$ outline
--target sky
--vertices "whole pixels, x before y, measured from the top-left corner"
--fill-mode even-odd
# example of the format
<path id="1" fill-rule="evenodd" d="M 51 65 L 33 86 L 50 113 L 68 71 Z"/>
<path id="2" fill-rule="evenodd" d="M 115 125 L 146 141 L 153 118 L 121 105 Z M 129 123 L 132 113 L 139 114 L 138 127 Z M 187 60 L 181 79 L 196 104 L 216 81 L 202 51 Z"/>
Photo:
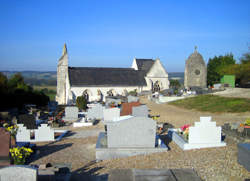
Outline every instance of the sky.
<path id="1" fill-rule="evenodd" d="M 130 67 L 134 58 L 159 58 L 168 72 L 184 72 L 185 62 L 196 46 L 206 62 L 212 57 L 232 53 L 237 61 L 245 53 L 249 51 L 250 43 L 250 0 L 177 0 L 109 0 L 74 0 L 70 1 L 58 0 L 0 0 L 0 70 L 19 71 L 29 70 L 40 71 L 56 71 L 58 61 L 62 54 L 63 44 L 67 44 L 69 59 L 69 66 L 82 67 Z"/>

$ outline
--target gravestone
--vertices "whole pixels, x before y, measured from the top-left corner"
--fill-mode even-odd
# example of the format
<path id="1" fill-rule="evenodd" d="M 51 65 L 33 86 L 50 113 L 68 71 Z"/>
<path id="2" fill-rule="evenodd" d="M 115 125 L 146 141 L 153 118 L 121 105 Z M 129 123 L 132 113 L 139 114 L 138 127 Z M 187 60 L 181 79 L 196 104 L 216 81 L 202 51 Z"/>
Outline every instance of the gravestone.
<path id="1" fill-rule="evenodd" d="M 54 141 L 54 129 L 53 129 L 49 126 L 46 124 L 42 124 L 37 128 L 39 129 L 35 130 L 35 140 L 38 141 Z"/>
<path id="2" fill-rule="evenodd" d="M 21 180 L 30 181 L 37 181 L 37 169 L 34 168 L 29 166 L 20 165 L 18 166 L 12 166 L 4 167 L 0 169 L 0 180 L 3 181 L 23 181 Z"/>
<path id="3" fill-rule="evenodd" d="M 122 103 L 121 110 L 121 115 L 120 113 L 121 116 L 130 115 L 132 114 L 132 108 L 138 106 L 140 106 L 140 102 L 133 102 L 129 103 Z"/>
<path id="4" fill-rule="evenodd" d="M 16 137 L 16 141 L 19 142 L 29 142 L 30 140 L 31 131 L 29 129 L 28 130 L 26 126 L 23 125 L 25 124 L 17 124 L 18 128 L 18 129 Z"/>
<path id="5" fill-rule="evenodd" d="M 105 105 L 108 106 L 112 103 L 114 103 L 115 106 L 118 106 L 116 105 L 121 104 L 121 99 L 116 99 L 108 97 L 106 97 Z"/>
<path id="6" fill-rule="evenodd" d="M 139 97 L 129 95 L 127 98 L 128 99 L 128 103 L 135 102 L 139 102 Z"/>
<path id="7" fill-rule="evenodd" d="M 130 147 L 137 148 L 154 148 L 155 146 L 156 127 L 156 123 L 153 119 L 144 117 L 134 117 L 127 119 L 116 122 L 111 122 L 107 124 L 107 136 L 108 148 L 132 148 Z"/>
<path id="8" fill-rule="evenodd" d="M 211 117 L 200 117 L 200 122 L 195 122 L 195 123 L 194 127 L 189 127 L 189 143 L 221 143 L 221 127 L 217 127 L 216 124 L 216 122 L 211 122 Z"/>
<path id="9" fill-rule="evenodd" d="M 22 124 L 28 129 L 37 129 L 36 120 L 35 116 L 30 114 L 22 114 L 24 115 L 20 115 L 18 118 L 18 124 Z"/>
<path id="10" fill-rule="evenodd" d="M 179 134 L 178 133 L 178 129 L 169 129 L 168 134 L 169 137 L 179 146 L 184 150 L 196 149 L 214 147 L 219 147 L 226 146 L 226 143 L 222 141 L 221 128 L 216 126 L 216 122 L 211 122 L 211 117 L 200 117 L 200 122 L 195 122 L 194 126 L 189 127 L 189 133 L 188 140 L 186 140 Z"/>
<path id="11" fill-rule="evenodd" d="M 103 119 L 103 112 L 104 108 L 101 104 L 97 104 L 92 107 L 88 109 L 87 114 L 87 119 Z"/>
<path id="12" fill-rule="evenodd" d="M 103 111 L 104 121 L 112 121 L 117 118 L 120 117 L 120 109 L 118 108 L 107 108 L 109 109 L 104 109 Z"/>
<path id="13" fill-rule="evenodd" d="M 148 117 L 148 113 L 149 115 L 148 111 L 148 107 L 145 105 L 140 105 L 142 106 L 132 107 L 132 116 L 139 117 Z"/>
<path id="14" fill-rule="evenodd" d="M 10 163 L 9 156 L 10 140 L 10 133 L 5 130 L 4 128 L 0 128 L 0 166 L 2 166 L 9 165 Z"/>
<path id="15" fill-rule="evenodd" d="M 78 107 L 74 106 L 69 106 L 65 108 L 65 117 L 61 118 L 65 121 L 76 121 L 78 118 L 78 114 L 79 110 Z"/>
<path id="16" fill-rule="evenodd" d="M 242 143 L 238 144 L 238 163 L 242 165 L 250 172 L 250 143 Z"/>

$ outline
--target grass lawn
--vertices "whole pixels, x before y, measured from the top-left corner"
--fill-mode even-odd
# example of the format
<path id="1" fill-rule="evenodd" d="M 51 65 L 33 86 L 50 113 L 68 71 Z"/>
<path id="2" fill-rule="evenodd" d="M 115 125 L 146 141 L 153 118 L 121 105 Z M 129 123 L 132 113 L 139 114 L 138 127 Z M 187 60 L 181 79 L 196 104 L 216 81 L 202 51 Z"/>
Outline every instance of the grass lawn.
<path id="1" fill-rule="evenodd" d="M 224 97 L 213 95 L 197 95 L 199 96 L 184 99 L 169 103 L 169 104 L 181 107 L 188 109 L 194 109 L 199 111 L 212 112 L 230 112 L 234 113 L 239 112 L 245 112 L 249 111 L 250 113 L 250 99 L 238 98 L 232 98 Z"/>

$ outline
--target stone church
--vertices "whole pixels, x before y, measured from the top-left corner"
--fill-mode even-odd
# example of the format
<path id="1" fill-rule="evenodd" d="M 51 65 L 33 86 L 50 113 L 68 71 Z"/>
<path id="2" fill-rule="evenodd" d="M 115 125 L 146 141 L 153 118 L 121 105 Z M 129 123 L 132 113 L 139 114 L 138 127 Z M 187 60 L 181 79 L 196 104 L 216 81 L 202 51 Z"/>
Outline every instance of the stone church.
<path id="1" fill-rule="evenodd" d="M 203 59 L 202 55 L 197 51 L 197 47 L 195 47 L 195 49 L 194 53 L 191 54 L 186 61 L 185 67 L 184 82 L 184 86 L 187 90 L 188 89 L 196 87 L 201 88 L 206 88 L 207 86 L 207 70 L 205 62 Z"/>
<path id="2" fill-rule="evenodd" d="M 100 96 L 104 98 L 111 92 L 113 96 L 114 95 L 124 95 L 128 92 L 136 90 L 138 93 L 142 91 L 148 91 L 157 89 L 157 91 L 168 89 L 169 85 L 168 74 L 166 70 L 159 59 L 154 60 L 152 59 L 138 59 L 136 58 L 133 60 L 131 68 L 112 68 L 90 67 L 68 67 L 68 56 L 66 44 L 65 44 L 63 49 L 63 53 L 58 63 L 57 70 L 57 90 L 56 101 L 62 105 L 71 104 L 75 103 L 76 98 L 84 94 L 88 94 L 89 101 L 96 101 L 100 100 Z"/>

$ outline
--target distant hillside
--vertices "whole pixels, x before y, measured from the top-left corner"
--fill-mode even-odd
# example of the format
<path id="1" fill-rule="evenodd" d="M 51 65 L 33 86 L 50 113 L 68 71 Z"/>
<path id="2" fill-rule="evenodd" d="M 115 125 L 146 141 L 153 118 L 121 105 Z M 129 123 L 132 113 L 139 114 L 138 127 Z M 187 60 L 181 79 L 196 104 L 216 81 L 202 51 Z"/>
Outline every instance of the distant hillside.
<path id="1" fill-rule="evenodd" d="M 0 71 L 3 73 L 9 78 L 14 74 L 17 73 L 21 73 L 24 78 L 25 83 L 29 84 L 30 85 L 45 85 L 56 86 L 56 71 L 41 72 L 37 71 L 19 71 L 21 72 L 15 71 Z M 170 72 L 169 75 L 169 79 L 174 79 L 179 80 L 183 85 L 184 79 L 184 72 Z"/>
<path id="2" fill-rule="evenodd" d="M 14 74 L 19 73 L 21 73 L 24 78 L 25 83 L 29 84 L 30 85 L 47 85 L 56 86 L 56 71 L 41 72 L 37 71 L 4 71 L 0 71 L 3 73 L 9 78 Z"/>

